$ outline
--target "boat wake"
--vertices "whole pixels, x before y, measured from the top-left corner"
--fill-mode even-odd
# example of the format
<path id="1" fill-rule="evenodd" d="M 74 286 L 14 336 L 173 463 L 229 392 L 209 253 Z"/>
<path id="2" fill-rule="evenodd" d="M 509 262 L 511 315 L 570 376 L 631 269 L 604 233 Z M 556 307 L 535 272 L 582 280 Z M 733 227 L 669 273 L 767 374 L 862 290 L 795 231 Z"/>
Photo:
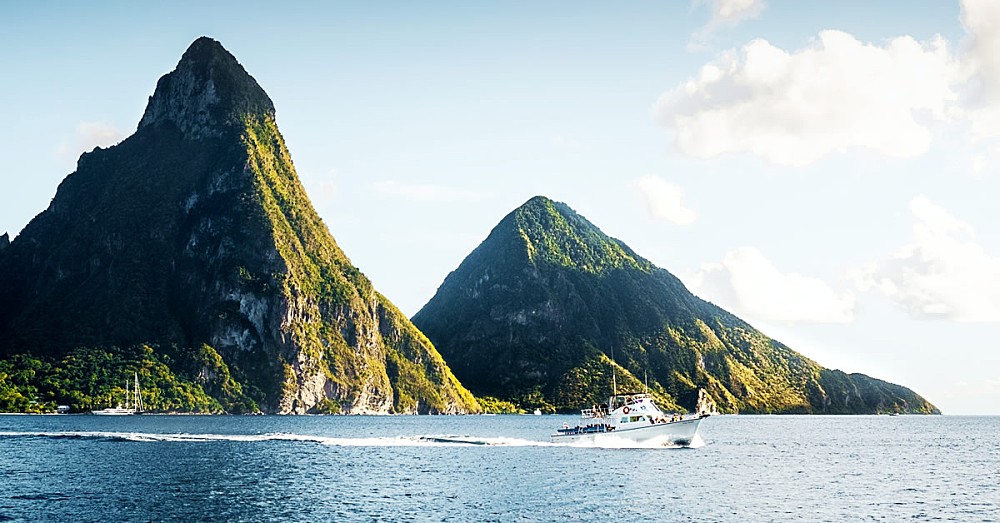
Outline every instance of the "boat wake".
<path id="1" fill-rule="evenodd" d="M 0 432 L 0 439 L 92 440 L 114 442 L 143 442 L 147 443 L 166 442 L 274 442 L 307 443 L 331 446 L 350 447 L 489 446 L 506 447 L 570 447 L 613 448 L 698 448 L 705 445 L 699 436 L 688 446 L 665 445 L 655 442 L 638 443 L 625 439 L 609 439 L 598 444 L 590 443 L 578 443 L 562 444 L 518 438 L 451 435 L 426 435 L 353 438 L 289 433 L 237 434 L 148 433 L 142 432 L 67 431 L 63 432 Z"/>
<path id="2" fill-rule="evenodd" d="M 578 441 L 554 444 L 556 446 L 588 448 L 623 449 L 696 449 L 706 446 L 706 442 L 701 438 L 700 434 L 696 434 L 689 444 L 677 444 L 668 440 L 653 439 L 639 442 L 628 438 L 611 436 L 606 436 L 596 441 L 592 440 L 588 441 Z"/>
<path id="3" fill-rule="evenodd" d="M 432 446 L 551 446 L 551 443 L 516 438 L 443 435 L 428 435 L 356 438 L 332 437 L 315 435 L 284 433 L 248 434 L 210 434 L 119 432 L 81 432 L 0 432 L 0 439 L 51 439 L 55 440 L 68 439 L 128 442 L 270 442 L 312 443 L 333 446 L 376 447 Z"/>

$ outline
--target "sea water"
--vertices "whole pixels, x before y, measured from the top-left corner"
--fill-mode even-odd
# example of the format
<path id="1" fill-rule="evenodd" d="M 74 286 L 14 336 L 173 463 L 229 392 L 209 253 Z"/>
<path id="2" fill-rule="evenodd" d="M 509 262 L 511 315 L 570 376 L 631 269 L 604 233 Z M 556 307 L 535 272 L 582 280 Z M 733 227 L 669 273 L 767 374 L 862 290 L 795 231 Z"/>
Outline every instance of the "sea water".
<path id="1" fill-rule="evenodd" d="M 832 521 L 1000 521 L 1000 417 L 847 416 L 843 417 L 771 416 L 717 416 L 704 420 L 693 448 L 599 448 L 550 444 L 548 435 L 575 416 L 328 416 L 320 417 L 154 416 L 6 416 L 0 416 L 0 521 L 106 522 L 147 521 L 454 521 L 539 522 L 562 521 Z"/>

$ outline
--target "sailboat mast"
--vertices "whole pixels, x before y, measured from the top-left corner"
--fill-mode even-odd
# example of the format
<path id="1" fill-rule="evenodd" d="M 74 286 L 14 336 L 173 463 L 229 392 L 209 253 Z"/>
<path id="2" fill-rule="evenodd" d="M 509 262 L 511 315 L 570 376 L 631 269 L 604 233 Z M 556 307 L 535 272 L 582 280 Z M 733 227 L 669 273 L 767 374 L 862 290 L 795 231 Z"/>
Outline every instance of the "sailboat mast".
<path id="1" fill-rule="evenodd" d="M 612 368 L 612 378 L 613 392 L 613 396 L 617 396 L 616 373 L 615 364 L 614 349 L 612 344 L 611 350 Z"/>
<path id="2" fill-rule="evenodd" d="M 141 412 L 144 410 L 144 406 L 141 395 L 139 387 L 137 372 L 134 375 L 134 391 L 133 400 L 134 402 L 133 407 L 136 412 Z"/>

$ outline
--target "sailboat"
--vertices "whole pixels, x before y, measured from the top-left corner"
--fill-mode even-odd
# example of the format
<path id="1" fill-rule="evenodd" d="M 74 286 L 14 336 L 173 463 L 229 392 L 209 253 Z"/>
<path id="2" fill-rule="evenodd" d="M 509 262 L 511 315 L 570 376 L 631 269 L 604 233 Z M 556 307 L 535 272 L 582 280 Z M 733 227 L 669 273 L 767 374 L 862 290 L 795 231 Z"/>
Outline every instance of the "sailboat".
<path id="1" fill-rule="evenodd" d="M 140 390 L 137 373 L 135 373 L 133 385 L 126 384 L 125 391 L 125 400 L 124 404 L 120 404 L 116 407 L 111 407 L 99 410 L 91 411 L 92 414 L 106 416 L 118 416 L 142 414 L 145 409 Z"/>

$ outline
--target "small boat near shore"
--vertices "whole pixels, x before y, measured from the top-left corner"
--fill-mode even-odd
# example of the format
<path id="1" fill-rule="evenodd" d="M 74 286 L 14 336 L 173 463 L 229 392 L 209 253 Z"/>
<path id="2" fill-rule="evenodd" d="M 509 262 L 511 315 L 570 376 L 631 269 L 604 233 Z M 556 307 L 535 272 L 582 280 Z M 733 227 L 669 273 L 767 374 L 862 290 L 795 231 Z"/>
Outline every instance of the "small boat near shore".
<path id="1" fill-rule="evenodd" d="M 700 423 L 708 414 L 702 412 L 687 416 L 665 413 L 657 407 L 650 396 L 644 393 L 613 394 L 606 405 L 596 405 L 591 408 L 582 410 L 579 424 L 573 427 L 566 424 L 551 435 L 551 442 L 556 443 L 600 443 L 604 441 L 625 440 L 642 444 L 658 444 L 664 446 L 690 446 L 694 440 Z"/>
<path id="2" fill-rule="evenodd" d="M 91 414 L 102 416 L 121 416 L 142 414 L 145 410 L 139 386 L 137 373 L 135 373 L 133 385 L 126 383 L 125 392 L 125 402 L 114 407 L 91 411 Z"/>

